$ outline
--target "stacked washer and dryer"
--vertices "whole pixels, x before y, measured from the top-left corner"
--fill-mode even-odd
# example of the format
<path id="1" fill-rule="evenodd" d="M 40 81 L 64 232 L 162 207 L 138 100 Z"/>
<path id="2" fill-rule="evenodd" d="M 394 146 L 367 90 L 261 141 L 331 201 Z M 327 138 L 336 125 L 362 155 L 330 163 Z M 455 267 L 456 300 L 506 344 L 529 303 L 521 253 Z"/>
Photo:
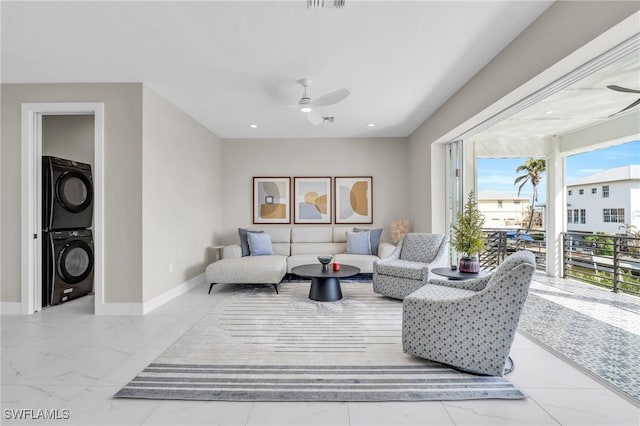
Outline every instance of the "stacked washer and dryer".
<path id="1" fill-rule="evenodd" d="M 94 261 L 93 238 L 91 229 L 93 216 L 93 187 L 91 165 L 51 156 L 42 156 L 43 201 L 42 206 L 43 241 L 42 260 L 43 271 L 42 278 L 42 306 L 56 305 L 88 294 L 93 291 L 94 275 Z"/>

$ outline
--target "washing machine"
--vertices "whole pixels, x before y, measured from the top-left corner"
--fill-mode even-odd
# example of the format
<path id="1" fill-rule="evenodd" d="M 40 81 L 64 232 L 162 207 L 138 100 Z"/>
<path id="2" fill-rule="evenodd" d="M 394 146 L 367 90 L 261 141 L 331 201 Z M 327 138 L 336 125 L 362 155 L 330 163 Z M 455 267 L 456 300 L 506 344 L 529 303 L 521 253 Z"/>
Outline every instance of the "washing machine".
<path id="1" fill-rule="evenodd" d="M 42 306 L 56 305 L 88 294 L 93 291 L 94 277 L 94 252 L 92 231 L 87 229 L 79 229 L 77 230 L 60 230 L 43 232 L 43 256 L 42 263 L 43 267 L 42 282 Z"/>
<path id="2" fill-rule="evenodd" d="M 42 191 L 43 199 L 42 208 L 43 212 L 42 219 L 42 226 L 44 231 L 55 230 L 88 228 L 92 226 L 93 210 L 93 186 L 91 165 L 70 160 L 48 156 L 42 156 Z"/>

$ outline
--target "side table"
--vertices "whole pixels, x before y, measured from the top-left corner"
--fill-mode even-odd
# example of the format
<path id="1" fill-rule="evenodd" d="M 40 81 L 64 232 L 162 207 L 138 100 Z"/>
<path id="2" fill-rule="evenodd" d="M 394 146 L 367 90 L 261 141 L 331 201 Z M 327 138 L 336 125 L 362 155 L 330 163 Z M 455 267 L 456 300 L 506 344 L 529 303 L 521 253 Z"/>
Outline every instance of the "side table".
<path id="1" fill-rule="evenodd" d="M 486 271 L 481 271 L 477 273 L 471 273 L 461 272 L 458 270 L 453 270 L 449 267 L 443 267 L 439 268 L 435 268 L 430 270 L 435 274 L 446 277 L 451 280 L 467 280 L 472 279 L 483 278 L 489 275 L 490 273 Z"/>

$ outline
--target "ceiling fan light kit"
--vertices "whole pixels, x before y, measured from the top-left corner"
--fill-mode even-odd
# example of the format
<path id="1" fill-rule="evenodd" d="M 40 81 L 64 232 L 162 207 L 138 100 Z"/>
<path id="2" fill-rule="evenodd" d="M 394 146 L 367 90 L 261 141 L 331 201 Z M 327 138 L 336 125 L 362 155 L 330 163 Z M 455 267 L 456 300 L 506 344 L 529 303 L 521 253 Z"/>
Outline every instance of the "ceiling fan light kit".
<path id="1" fill-rule="evenodd" d="M 329 106 L 340 102 L 350 95 L 350 91 L 343 88 L 329 93 L 316 99 L 312 99 L 309 93 L 309 88 L 312 82 L 312 78 L 302 78 L 296 81 L 303 87 L 303 93 L 298 102 L 299 110 L 307 115 L 307 119 L 314 125 L 319 125 L 325 123 L 334 123 L 334 116 L 322 116 L 315 108 Z"/>

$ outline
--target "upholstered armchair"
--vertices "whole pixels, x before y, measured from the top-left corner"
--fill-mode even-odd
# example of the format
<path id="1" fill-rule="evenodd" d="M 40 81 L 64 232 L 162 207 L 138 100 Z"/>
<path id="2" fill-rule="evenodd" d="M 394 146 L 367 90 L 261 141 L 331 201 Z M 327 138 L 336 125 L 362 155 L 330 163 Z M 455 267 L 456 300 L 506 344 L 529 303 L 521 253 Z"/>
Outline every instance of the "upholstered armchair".
<path id="1" fill-rule="evenodd" d="M 427 284 L 429 277 L 429 269 L 448 265 L 448 255 L 446 237 L 441 234 L 415 233 L 407 233 L 391 255 L 374 263 L 373 268 L 373 289 L 376 293 L 397 299 L 401 299 L 421 287 Z"/>
<path id="2" fill-rule="evenodd" d="M 404 352 L 423 358 L 447 364 L 472 373 L 496 376 L 503 376 L 509 360 L 509 354 L 521 313 L 535 269 L 535 257 L 530 251 L 520 251 L 511 255 L 487 278 L 465 281 L 431 280 L 430 284 L 421 288 L 405 298 L 403 304 L 402 339 Z"/>

